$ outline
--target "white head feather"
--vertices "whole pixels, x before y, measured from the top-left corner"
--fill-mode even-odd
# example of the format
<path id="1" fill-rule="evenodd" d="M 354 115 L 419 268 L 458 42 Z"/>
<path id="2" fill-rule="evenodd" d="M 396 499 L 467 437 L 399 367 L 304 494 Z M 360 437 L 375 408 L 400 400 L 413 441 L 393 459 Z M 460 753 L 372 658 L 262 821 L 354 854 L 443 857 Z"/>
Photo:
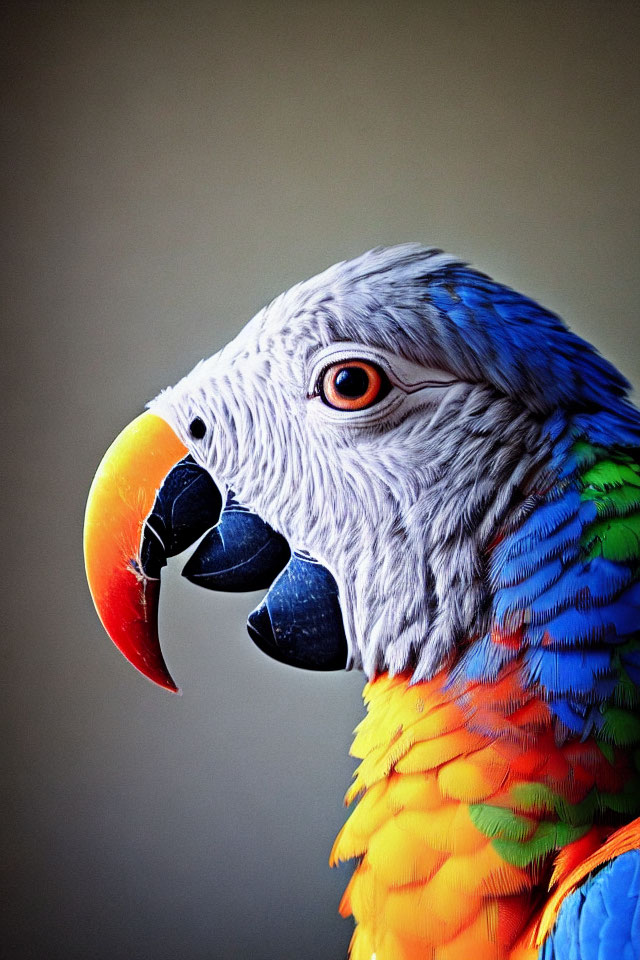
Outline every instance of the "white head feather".
<path id="1" fill-rule="evenodd" d="M 152 402 L 149 407 L 167 420 L 219 485 L 233 488 L 237 498 L 284 535 L 293 549 L 306 551 L 330 569 L 338 584 L 350 654 L 349 664 L 367 671 L 414 669 L 416 679 L 432 675 L 460 642 L 483 632 L 488 611 L 485 549 L 513 508 L 514 495 L 543 465 L 548 448 L 541 427 L 541 417 L 485 380 L 476 361 L 446 349 L 449 336 L 440 314 L 424 295 L 429 276 L 459 263 L 454 258 L 415 245 L 373 250 L 290 289 L 257 314 L 233 341 Z M 386 372 L 393 389 L 380 403 L 357 413 L 333 410 L 314 391 L 319 376 L 328 363 L 347 358 L 371 359 Z M 191 437 L 188 424 L 199 416 L 208 428 L 200 441 Z"/>

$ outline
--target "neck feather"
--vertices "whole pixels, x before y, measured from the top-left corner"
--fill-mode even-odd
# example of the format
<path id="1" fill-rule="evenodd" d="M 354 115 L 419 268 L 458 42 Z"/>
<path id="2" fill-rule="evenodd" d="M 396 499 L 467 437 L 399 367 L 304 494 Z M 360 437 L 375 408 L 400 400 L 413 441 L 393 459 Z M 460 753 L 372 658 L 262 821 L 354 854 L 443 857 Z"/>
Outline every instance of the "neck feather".
<path id="1" fill-rule="evenodd" d="M 360 800 L 335 842 L 332 863 L 357 857 L 358 864 L 340 906 L 343 915 L 353 914 L 357 923 L 351 953 L 352 960 L 425 960 L 453 960 L 470 956 L 502 960 L 513 955 L 516 942 L 539 909 L 548 885 L 555 856 L 562 848 L 586 857 L 619 822 L 618 811 L 625 802 L 629 771 L 626 756 L 614 748 L 607 757 L 593 740 L 558 742 L 554 734 L 554 717 L 547 704 L 523 688 L 519 661 L 506 666 L 492 683 L 453 683 L 445 670 L 429 681 L 411 684 L 408 676 L 380 675 L 366 686 L 364 696 L 369 712 L 357 730 L 351 753 L 361 760 L 346 801 Z M 594 825 L 595 813 L 604 810 L 604 824 Z"/>

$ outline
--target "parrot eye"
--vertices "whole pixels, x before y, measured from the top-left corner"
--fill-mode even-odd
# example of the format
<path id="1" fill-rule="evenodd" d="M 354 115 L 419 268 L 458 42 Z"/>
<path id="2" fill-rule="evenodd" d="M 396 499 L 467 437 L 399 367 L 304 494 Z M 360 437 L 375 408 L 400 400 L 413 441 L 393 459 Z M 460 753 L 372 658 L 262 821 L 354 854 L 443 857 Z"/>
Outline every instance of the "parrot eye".
<path id="1" fill-rule="evenodd" d="M 196 439 L 202 439 L 206 433 L 206 426 L 204 422 L 200 417 L 196 417 L 191 422 L 189 426 L 189 430 L 192 437 Z"/>
<path id="2" fill-rule="evenodd" d="M 386 375 L 378 366 L 363 360 L 349 360 L 336 363 L 326 368 L 319 379 L 317 392 L 328 405 L 338 410 L 353 411 L 365 409 L 384 397 L 391 390 L 391 385 Z"/>

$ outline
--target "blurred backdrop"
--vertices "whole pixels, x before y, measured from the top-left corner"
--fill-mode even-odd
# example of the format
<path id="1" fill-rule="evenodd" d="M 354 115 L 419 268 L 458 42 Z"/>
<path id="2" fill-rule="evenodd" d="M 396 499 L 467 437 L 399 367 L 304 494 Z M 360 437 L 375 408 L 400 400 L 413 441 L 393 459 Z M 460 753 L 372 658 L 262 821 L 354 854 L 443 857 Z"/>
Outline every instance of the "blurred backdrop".
<path id="1" fill-rule="evenodd" d="M 166 578 L 160 621 L 166 657 L 185 695 L 173 698 L 135 674 L 102 633 L 85 585 L 81 549 L 82 510 L 93 472 L 108 444 L 157 392 L 225 343 L 259 307 L 292 283 L 376 244 L 415 240 L 442 246 L 553 308 L 640 384 L 638 340 L 638 5 L 624 2 L 271 2 L 62 1 L 15 3 L 4 20 L 3 73 L 4 174 L 3 444 L 3 792 L 8 917 L 3 932 L 3 955 L 12 960 L 221 960 L 225 958 L 343 960 L 352 928 L 335 910 L 350 871 L 329 871 L 326 858 L 344 816 L 341 799 L 354 765 L 346 753 L 360 715 L 361 676 L 300 673 L 264 658 L 246 637 L 244 622 L 259 596 L 219 597 L 182 582 L 175 562 Z"/>

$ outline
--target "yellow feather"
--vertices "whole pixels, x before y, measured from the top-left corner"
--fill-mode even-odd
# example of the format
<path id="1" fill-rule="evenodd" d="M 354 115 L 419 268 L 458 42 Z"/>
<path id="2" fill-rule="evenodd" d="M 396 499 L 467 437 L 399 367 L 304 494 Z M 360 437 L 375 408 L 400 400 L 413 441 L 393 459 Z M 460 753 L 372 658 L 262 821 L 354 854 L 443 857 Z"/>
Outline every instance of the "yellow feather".
<path id="1" fill-rule="evenodd" d="M 526 944 L 517 944 L 509 953 L 509 960 L 538 960 L 539 956 L 539 948 L 529 946 Z"/>
<path id="2" fill-rule="evenodd" d="M 426 712 L 411 728 L 415 735 L 416 741 L 428 740 L 459 729 L 464 725 L 465 721 L 462 711 L 456 703 L 446 703 Z"/>
<path id="3" fill-rule="evenodd" d="M 355 930 L 350 942 L 349 953 L 350 960 L 370 960 L 375 954 L 375 946 L 368 931 L 365 927 L 359 926 Z"/>
<path id="4" fill-rule="evenodd" d="M 407 810 L 400 812 L 394 819 L 399 829 L 411 835 L 415 841 L 443 854 L 456 853 L 472 853 L 488 843 L 487 838 L 474 827 L 469 818 L 467 809 L 455 803 L 446 803 L 436 809 L 430 809 L 425 811 Z"/>
<path id="5" fill-rule="evenodd" d="M 361 759 L 368 755 L 371 750 L 381 746 L 386 747 L 403 729 L 407 722 L 408 715 L 406 705 L 399 701 L 390 700 L 388 704 L 382 710 L 380 702 L 370 706 L 368 714 L 356 728 L 355 735 L 350 751 L 351 755 Z"/>
<path id="6" fill-rule="evenodd" d="M 341 916 L 346 918 L 353 914 L 351 899 L 351 890 L 356 873 L 354 871 L 344 891 L 338 907 L 338 911 Z"/>
<path id="7" fill-rule="evenodd" d="M 363 921 L 364 926 L 370 925 L 372 918 L 377 918 L 380 914 L 385 897 L 385 890 L 376 883 L 376 879 L 372 871 L 366 863 L 361 863 L 353 875 L 350 892 L 350 900 L 353 914 L 357 922 Z"/>
<path id="8" fill-rule="evenodd" d="M 407 809 L 425 810 L 434 808 L 440 805 L 442 801 L 435 773 L 424 773 L 399 775 L 392 772 L 388 780 L 388 788 L 386 796 L 386 802 L 390 810 L 394 813 Z"/>
<path id="9" fill-rule="evenodd" d="M 490 738 L 477 732 L 480 703 L 465 704 L 445 683 L 444 673 L 427 682 L 410 685 L 407 677 L 382 675 L 366 685 L 367 716 L 357 728 L 352 753 L 361 759 L 346 800 L 361 798 L 335 841 L 330 863 L 361 857 L 339 907 L 342 916 L 352 912 L 358 925 L 351 945 L 351 960 L 505 960 L 512 937 L 517 936 L 529 907 L 531 880 L 525 871 L 504 862 L 470 818 L 469 804 L 490 799 L 493 805 L 501 806 L 512 775 L 512 759 L 520 760 L 526 745 L 516 740 L 490 745 Z M 495 686 L 499 702 L 517 706 L 518 680 L 510 675 Z M 491 721 L 494 704 L 484 710 Z M 473 731 L 467 726 L 473 712 Z M 487 898 L 500 898 L 490 905 Z"/>
<path id="10" fill-rule="evenodd" d="M 462 729 L 428 741 L 417 743 L 400 762 L 396 763 L 396 769 L 401 773 L 415 773 L 430 770 L 452 759 L 477 749 L 485 745 L 485 740 L 477 734 L 472 734 Z"/>
<path id="11" fill-rule="evenodd" d="M 434 955 L 434 960 L 503 960 L 504 956 L 503 949 L 497 945 L 497 909 L 492 905 L 487 905 L 479 913 L 475 920 L 452 940 L 436 949 Z"/>
<path id="12" fill-rule="evenodd" d="M 446 855 L 432 849 L 424 844 L 417 843 L 415 835 L 403 828 L 401 817 L 397 817 L 390 820 L 376 831 L 371 840 L 366 856 L 366 862 L 375 872 L 377 881 L 386 887 L 398 886 L 419 881 L 424 882 L 434 874 L 441 865 Z"/>
<path id="13" fill-rule="evenodd" d="M 467 803 L 475 803 L 493 796 L 504 785 L 509 773 L 509 765 L 494 748 L 488 747 L 473 754 L 469 757 L 462 757 L 445 764 L 438 772 L 438 784 L 444 796 Z"/>
<path id="14" fill-rule="evenodd" d="M 433 897 L 446 908 L 452 897 L 470 894 L 478 895 L 505 896 L 520 893 L 530 885 L 530 881 L 525 872 L 514 866 L 506 864 L 490 843 L 485 842 L 485 846 L 472 853 L 461 853 L 453 855 L 448 859 L 430 882 L 429 886 Z"/>
<path id="15" fill-rule="evenodd" d="M 479 897 L 473 896 L 450 898 L 448 904 L 440 904 L 431 891 L 433 880 L 425 886 L 416 885 L 390 890 L 384 906 L 383 920 L 394 932 L 412 939 L 422 939 L 427 944 L 434 945 L 453 938 L 460 930 L 472 923 L 480 909 L 481 901 Z"/>
<path id="16" fill-rule="evenodd" d="M 390 930 L 385 933 L 375 954 L 376 960 L 434 960 L 434 947 L 426 946 L 424 942 L 399 935 Z"/>
<path id="17" fill-rule="evenodd" d="M 345 795 L 345 801 L 348 805 L 363 792 L 382 780 L 386 779 L 391 767 L 391 763 L 386 749 L 376 749 L 366 758 L 360 764 L 354 774 L 354 782 Z"/>
<path id="18" fill-rule="evenodd" d="M 441 681 L 409 686 L 406 680 L 382 677 L 369 685 L 364 697 L 368 705 L 368 714 L 356 729 L 350 753 L 360 759 L 370 758 L 372 751 L 388 752 L 401 739 L 400 745 L 394 751 L 393 763 L 416 742 L 438 736 L 445 732 L 459 728 L 463 722 L 462 712 L 458 706 L 445 700 L 440 690 Z"/>
<path id="19" fill-rule="evenodd" d="M 388 806 L 384 801 L 387 788 L 387 781 L 381 781 L 369 789 L 362 798 L 345 823 L 335 840 L 330 856 L 329 862 L 332 867 L 339 862 L 351 859 L 362 854 L 366 849 L 372 834 L 381 824 L 388 820 L 389 812 Z"/>

